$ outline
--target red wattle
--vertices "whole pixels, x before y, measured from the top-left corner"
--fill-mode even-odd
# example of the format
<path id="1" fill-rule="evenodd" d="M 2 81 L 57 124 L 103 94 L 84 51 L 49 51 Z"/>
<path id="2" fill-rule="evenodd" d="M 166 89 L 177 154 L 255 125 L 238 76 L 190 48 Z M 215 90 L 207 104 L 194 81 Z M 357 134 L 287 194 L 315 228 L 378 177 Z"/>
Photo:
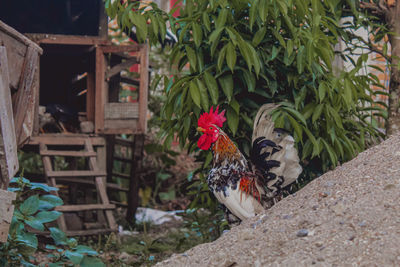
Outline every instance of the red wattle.
<path id="1" fill-rule="evenodd" d="M 204 134 L 199 138 L 198 143 L 198 147 L 203 150 L 208 150 L 210 147 L 212 143 L 212 141 L 210 137 L 205 134 Z"/>

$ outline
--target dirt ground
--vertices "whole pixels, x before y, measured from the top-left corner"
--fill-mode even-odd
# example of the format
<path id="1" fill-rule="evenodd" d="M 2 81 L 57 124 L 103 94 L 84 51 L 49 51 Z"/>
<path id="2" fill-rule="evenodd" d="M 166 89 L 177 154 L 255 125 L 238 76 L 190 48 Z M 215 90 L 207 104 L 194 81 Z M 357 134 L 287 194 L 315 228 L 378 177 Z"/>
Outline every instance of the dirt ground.
<path id="1" fill-rule="evenodd" d="M 318 178 L 296 193 L 282 200 L 265 213 L 243 222 L 214 242 L 197 246 L 181 254 L 177 254 L 155 266 L 322 266 L 400 266 L 400 136 L 395 136 L 361 154 L 353 160 Z"/>

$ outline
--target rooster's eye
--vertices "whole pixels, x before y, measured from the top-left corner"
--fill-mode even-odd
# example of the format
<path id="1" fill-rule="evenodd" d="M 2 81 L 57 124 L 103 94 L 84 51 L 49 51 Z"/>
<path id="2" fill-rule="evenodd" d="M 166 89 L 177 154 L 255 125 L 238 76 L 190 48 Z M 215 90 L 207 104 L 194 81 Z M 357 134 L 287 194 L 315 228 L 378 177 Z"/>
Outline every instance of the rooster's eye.
<path id="1" fill-rule="evenodd" d="M 213 130 L 213 127 L 209 127 L 209 130 Z"/>

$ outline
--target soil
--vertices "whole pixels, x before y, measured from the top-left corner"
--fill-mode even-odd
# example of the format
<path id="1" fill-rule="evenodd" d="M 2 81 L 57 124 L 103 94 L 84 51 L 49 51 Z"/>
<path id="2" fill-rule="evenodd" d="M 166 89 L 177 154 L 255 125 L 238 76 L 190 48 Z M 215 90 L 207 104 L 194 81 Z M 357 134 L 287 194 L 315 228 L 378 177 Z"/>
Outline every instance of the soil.
<path id="1" fill-rule="evenodd" d="M 355 159 L 316 179 L 295 194 L 290 195 L 262 214 L 243 222 L 213 242 L 199 245 L 181 254 L 176 254 L 155 266 L 314 266 L 400 266 L 400 136 L 394 136 L 380 144 L 358 155 Z"/>

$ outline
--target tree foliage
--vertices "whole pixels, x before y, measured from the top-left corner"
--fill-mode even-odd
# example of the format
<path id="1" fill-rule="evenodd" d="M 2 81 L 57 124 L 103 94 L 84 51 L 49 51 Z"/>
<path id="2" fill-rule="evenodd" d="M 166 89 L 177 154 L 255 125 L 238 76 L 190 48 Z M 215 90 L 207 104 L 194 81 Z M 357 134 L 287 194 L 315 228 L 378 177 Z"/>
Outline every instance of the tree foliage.
<path id="1" fill-rule="evenodd" d="M 170 55 L 170 64 L 181 72 L 170 79 L 165 78 L 167 100 L 163 108 L 163 128 L 168 146 L 176 133 L 182 146 L 189 138 L 191 151 L 196 149 L 196 123 L 201 112 L 209 110 L 210 106 L 217 105 L 227 110 L 227 131 L 245 154 L 249 153 L 253 121 L 256 112 L 263 103 L 273 102 L 282 104 L 272 115 L 277 127 L 285 128 L 293 133 L 304 164 L 311 162 L 321 171 L 353 157 L 380 135 L 374 124 L 374 115 L 382 116 L 382 110 L 373 103 L 371 85 L 380 83 L 375 76 L 361 73 L 369 56 L 363 54 L 355 62 L 351 57 L 355 50 L 349 45 L 345 55 L 335 51 L 334 47 L 341 39 L 348 44 L 355 38 L 352 30 L 360 26 L 360 15 L 352 1 L 280 0 L 186 0 L 177 19 L 172 16 L 175 9 L 166 14 L 154 4 L 147 5 L 134 1 L 125 2 L 106 0 L 106 8 L 111 19 L 116 17 L 120 26 L 128 28 L 135 26 L 139 40 L 155 44 L 164 38 L 167 23 L 179 38 Z M 352 62 L 352 68 L 345 71 L 332 68 L 336 56 Z M 354 22 L 341 25 L 339 19 L 350 14 L 355 18 Z M 205 155 L 207 164 L 211 158 Z"/>

